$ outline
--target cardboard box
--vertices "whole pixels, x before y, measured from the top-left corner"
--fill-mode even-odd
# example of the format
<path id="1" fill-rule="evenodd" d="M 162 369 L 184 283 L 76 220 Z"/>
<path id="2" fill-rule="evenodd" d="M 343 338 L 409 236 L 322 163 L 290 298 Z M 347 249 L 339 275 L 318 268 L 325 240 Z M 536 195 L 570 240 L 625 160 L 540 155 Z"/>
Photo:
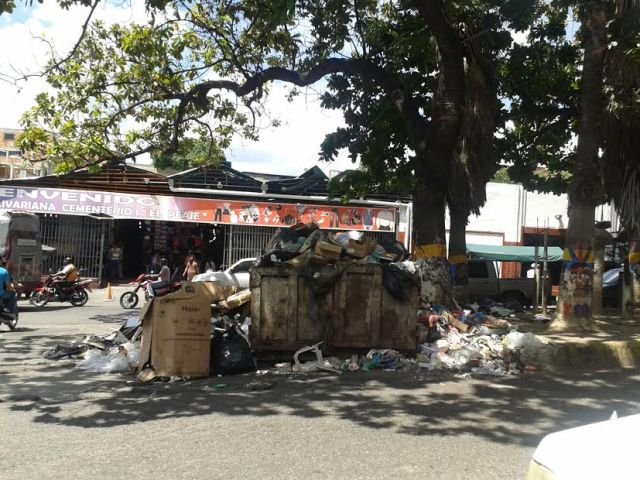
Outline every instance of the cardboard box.
<path id="1" fill-rule="evenodd" d="M 245 289 L 227 298 L 226 303 L 229 309 L 236 308 L 242 305 L 251 301 L 251 292 L 249 289 Z"/>
<path id="2" fill-rule="evenodd" d="M 140 367 L 151 366 L 155 371 L 156 376 L 166 377 L 175 376 L 204 377 L 209 376 L 211 325 L 210 321 L 211 313 L 210 299 L 207 289 L 200 283 L 183 282 L 180 290 L 162 297 L 157 297 L 146 303 L 140 314 L 142 326 L 142 342 L 140 356 Z"/>
<path id="3" fill-rule="evenodd" d="M 303 266 L 307 264 L 312 254 L 313 253 L 309 251 L 305 251 L 305 252 L 283 263 L 285 263 L 291 265 L 298 268 Z"/>
<path id="4" fill-rule="evenodd" d="M 469 328 L 469 325 L 466 324 L 458 320 L 454 315 L 447 311 L 443 311 L 442 316 L 453 326 L 459 330 L 466 333 Z"/>
<path id="5" fill-rule="evenodd" d="M 340 258 L 342 251 L 342 247 L 329 242 L 323 241 L 317 241 L 314 251 L 317 254 L 327 258 L 331 260 L 337 260 Z"/>
<path id="6" fill-rule="evenodd" d="M 211 302 L 218 302 L 225 299 L 230 296 L 237 292 L 237 287 L 233 286 L 223 286 L 218 282 L 197 282 L 202 284 L 209 296 Z"/>
<path id="7" fill-rule="evenodd" d="M 344 252 L 350 255 L 357 258 L 362 258 L 366 257 L 369 253 L 367 245 L 364 244 L 352 239 L 349 239 L 348 245 Z"/>

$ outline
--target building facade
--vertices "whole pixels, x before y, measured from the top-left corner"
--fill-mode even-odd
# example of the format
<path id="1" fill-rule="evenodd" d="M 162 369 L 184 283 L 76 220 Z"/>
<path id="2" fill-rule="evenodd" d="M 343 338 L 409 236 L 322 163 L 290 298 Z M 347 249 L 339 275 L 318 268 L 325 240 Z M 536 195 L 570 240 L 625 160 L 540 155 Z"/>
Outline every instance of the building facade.
<path id="1" fill-rule="evenodd" d="M 45 165 L 40 163 L 36 164 L 31 164 L 21 153 L 17 145 L 18 136 L 23 132 L 17 129 L 0 128 L 0 180 L 34 177 L 44 176 L 47 172 Z"/>

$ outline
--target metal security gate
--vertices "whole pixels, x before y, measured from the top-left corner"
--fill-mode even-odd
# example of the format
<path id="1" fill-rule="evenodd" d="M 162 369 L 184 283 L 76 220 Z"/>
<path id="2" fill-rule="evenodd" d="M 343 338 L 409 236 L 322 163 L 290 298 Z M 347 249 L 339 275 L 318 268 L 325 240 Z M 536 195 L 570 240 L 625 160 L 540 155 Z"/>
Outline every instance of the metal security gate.
<path id="1" fill-rule="evenodd" d="M 242 258 L 259 258 L 268 242 L 276 231 L 276 227 L 261 227 L 240 225 L 230 225 L 225 228 L 225 233 L 224 268 L 227 268 Z M 384 237 L 394 240 L 396 236 L 395 232 L 375 231 L 364 231 L 363 233 L 368 237 L 377 239 Z M 335 234 L 338 231 L 332 230 Z"/>
<path id="2" fill-rule="evenodd" d="M 228 225 L 225 229 L 225 240 L 224 263 L 226 269 L 242 258 L 258 258 L 277 229 L 272 227 Z"/>
<path id="3" fill-rule="evenodd" d="M 78 216 L 53 216 L 40 215 L 41 242 L 56 249 L 53 254 L 47 255 L 43 261 L 43 272 L 58 271 L 62 266 L 65 257 L 71 257 L 77 268 L 86 269 L 80 274 L 84 277 L 99 277 L 100 251 L 102 226 L 101 221 L 90 217 Z M 109 232 L 109 228 L 105 228 L 105 232 Z"/>

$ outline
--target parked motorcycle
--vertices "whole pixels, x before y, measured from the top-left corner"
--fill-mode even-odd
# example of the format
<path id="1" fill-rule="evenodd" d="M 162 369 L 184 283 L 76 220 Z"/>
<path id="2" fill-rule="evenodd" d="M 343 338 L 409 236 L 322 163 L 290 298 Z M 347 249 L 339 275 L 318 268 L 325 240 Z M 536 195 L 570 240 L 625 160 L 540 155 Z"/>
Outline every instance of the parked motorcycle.
<path id="1" fill-rule="evenodd" d="M 19 312 L 17 312 L 15 317 L 7 310 L 0 299 L 0 324 L 3 324 L 9 327 L 10 330 L 14 330 L 16 327 L 18 322 Z"/>
<path id="2" fill-rule="evenodd" d="M 149 296 L 147 290 L 147 284 L 151 281 L 149 275 L 145 274 L 140 274 L 134 282 L 130 282 L 130 285 L 135 285 L 135 289 L 124 292 L 120 297 L 120 305 L 125 309 L 131 309 L 135 307 L 139 301 L 138 292 L 141 288 L 143 290 L 145 297 L 145 302 Z"/>
<path id="3" fill-rule="evenodd" d="M 91 292 L 90 287 L 91 279 L 78 280 L 68 287 L 59 288 L 55 286 L 56 279 L 52 275 L 48 275 L 44 281 L 42 286 L 35 289 L 30 298 L 30 303 L 37 307 L 43 307 L 50 301 L 55 301 L 64 302 L 68 301 L 74 306 L 82 306 L 86 304 L 88 300 L 88 295 L 87 290 Z"/>
<path id="4" fill-rule="evenodd" d="M 147 287 L 149 283 L 155 280 L 155 277 L 146 274 L 142 274 L 137 277 L 135 281 L 130 283 L 130 285 L 135 285 L 135 289 L 124 292 L 120 297 L 120 304 L 123 308 L 128 309 L 136 308 L 134 307 L 139 303 L 138 291 L 142 289 L 144 293 L 145 301 L 149 300 L 149 296 Z M 155 295 L 159 297 L 171 293 L 180 289 L 181 282 L 167 282 L 167 283 L 154 288 Z"/>

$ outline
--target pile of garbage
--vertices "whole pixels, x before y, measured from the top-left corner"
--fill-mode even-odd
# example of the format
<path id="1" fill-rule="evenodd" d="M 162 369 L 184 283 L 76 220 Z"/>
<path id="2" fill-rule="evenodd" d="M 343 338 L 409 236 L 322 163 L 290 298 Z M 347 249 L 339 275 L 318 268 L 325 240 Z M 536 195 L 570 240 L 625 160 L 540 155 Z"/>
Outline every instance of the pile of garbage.
<path id="1" fill-rule="evenodd" d="M 382 237 L 378 240 L 366 236 L 360 231 L 355 231 L 332 233 L 325 230 L 320 230 L 318 224 L 312 222 L 308 223 L 299 223 L 286 229 L 277 229 L 265 248 L 265 252 L 258 263 L 262 266 L 271 266 L 275 264 L 284 263 L 295 266 L 302 266 L 308 264 L 324 265 L 342 260 L 364 263 L 382 263 L 401 262 L 409 259 L 409 253 L 402 244 L 393 239 Z"/>
<path id="2" fill-rule="evenodd" d="M 286 229 L 278 229 L 268 243 L 263 254 L 258 263 L 260 267 L 285 266 L 299 268 L 301 276 L 310 278 L 310 285 L 316 295 L 322 295 L 328 292 L 342 273 L 342 268 L 346 263 L 379 264 L 383 270 L 383 284 L 390 294 L 400 300 L 407 300 L 419 282 L 413 262 L 408 261 L 410 255 L 403 244 L 392 238 L 382 237 L 377 240 L 366 236 L 362 231 L 339 232 L 335 233 L 320 229 L 316 223 L 298 223 Z"/>
<path id="3" fill-rule="evenodd" d="M 419 321 L 426 330 L 417 355 L 418 366 L 430 370 L 445 370 L 484 375 L 500 376 L 512 373 L 542 369 L 550 369 L 555 351 L 554 347 L 543 342 L 532 333 L 522 333 L 517 331 L 517 327 L 507 320 L 479 311 L 477 304 L 466 310 L 452 311 L 440 306 L 434 306 L 419 312 Z M 512 310 L 501 307 L 491 309 L 492 312 L 512 315 Z"/>
<path id="4" fill-rule="evenodd" d="M 286 362 L 276 363 L 272 369 L 261 369 L 256 371 L 257 375 L 273 374 L 278 375 L 286 375 L 299 373 L 326 372 L 338 374 L 345 372 L 350 372 L 374 370 L 394 371 L 406 369 L 411 369 L 415 367 L 415 361 L 408 359 L 398 351 L 390 349 L 372 349 L 365 355 L 354 354 L 350 358 L 343 360 L 335 356 L 324 358 L 320 345 L 324 342 L 320 342 L 313 345 L 306 346 L 296 351 L 293 357 L 293 362 Z M 311 355 L 314 359 L 304 361 L 301 357 Z"/>
<path id="5" fill-rule="evenodd" d="M 58 360 L 66 358 L 80 359 L 76 367 L 90 372 L 105 373 L 132 372 L 138 369 L 140 348 L 139 338 L 141 333 L 141 327 L 138 319 L 132 317 L 123 324 L 120 329 L 104 335 L 88 335 L 82 341 L 63 344 L 58 344 L 44 352 L 43 356 L 50 360 Z"/>

